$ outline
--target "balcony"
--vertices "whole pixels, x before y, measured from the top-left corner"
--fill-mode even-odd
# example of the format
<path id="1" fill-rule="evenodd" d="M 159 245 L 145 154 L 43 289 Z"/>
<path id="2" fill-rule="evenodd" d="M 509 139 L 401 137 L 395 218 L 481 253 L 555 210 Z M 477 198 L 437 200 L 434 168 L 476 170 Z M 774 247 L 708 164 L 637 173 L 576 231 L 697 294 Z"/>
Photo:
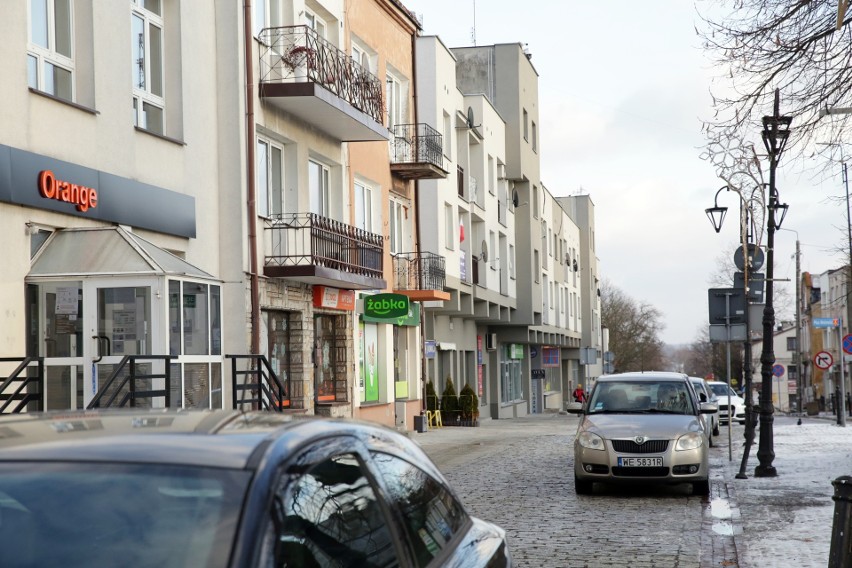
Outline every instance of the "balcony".
<path id="1" fill-rule="evenodd" d="M 341 141 L 372 141 L 389 140 L 390 134 L 383 124 L 384 109 L 381 80 L 305 25 L 262 29 L 259 35 L 260 47 L 260 77 L 259 94 L 266 102 L 299 118 Z"/>
<path id="2" fill-rule="evenodd" d="M 442 135 L 430 126 L 422 124 L 406 124 L 394 126 L 392 130 L 393 137 L 391 143 L 391 171 L 400 178 L 407 179 L 445 179 L 449 173 L 444 169 L 442 139 Z"/>
<path id="3" fill-rule="evenodd" d="M 265 256 L 264 275 L 269 277 L 290 279 L 313 285 L 324 285 L 348 289 L 383 289 L 387 286 L 383 276 L 383 237 L 313 213 L 276 214 L 265 222 L 265 250 L 272 253 Z"/>
<path id="4" fill-rule="evenodd" d="M 411 300 L 420 301 L 445 301 L 450 299 L 450 294 L 444 291 L 446 274 L 444 257 L 430 252 L 410 253 L 401 253 L 393 256 L 394 281 L 394 292 L 408 296 Z"/>

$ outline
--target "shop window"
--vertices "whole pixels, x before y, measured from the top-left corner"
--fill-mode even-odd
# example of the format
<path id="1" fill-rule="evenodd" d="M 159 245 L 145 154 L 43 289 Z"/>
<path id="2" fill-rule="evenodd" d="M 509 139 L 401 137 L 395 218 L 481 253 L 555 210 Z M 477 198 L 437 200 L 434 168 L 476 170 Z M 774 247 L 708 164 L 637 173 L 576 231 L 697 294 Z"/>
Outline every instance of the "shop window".
<path id="1" fill-rule="evenodd" d="M 337 315 L 324 314 L 315 316 L 314 321 L 315 346 L 314 351 L 315 389 L 317 402 L 344 402 L 348 400 L 348 394 L 346 372 L 347 366 L 346 331 L 346 315 Z"/>
<path id="2" fill-rule="evenodd" d="M 378 341 L 378 326 L 374 323 L 359 322 L 360 345 L 359 354 L 359 365 L 360 373 L 359 388 L 361 392 L 361 402 L 369 403 L 379 401 L 379 385 L 377 359 Z"/>

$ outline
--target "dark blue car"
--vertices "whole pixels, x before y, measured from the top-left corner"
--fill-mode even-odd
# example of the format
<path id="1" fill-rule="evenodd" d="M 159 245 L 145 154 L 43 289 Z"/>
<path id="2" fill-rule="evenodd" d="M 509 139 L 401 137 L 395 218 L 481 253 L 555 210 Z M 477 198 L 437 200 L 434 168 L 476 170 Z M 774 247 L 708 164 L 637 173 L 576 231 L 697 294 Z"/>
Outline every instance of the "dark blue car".
<path id="1" fill-rule="evenodd" d="M 375 567 L 416 566 L 489 567 L 512 566 L 503 529 L 470 516 L 445 479 L 417 444 L 395 431 L 366 423 L 259 412 L 205 411 L 109 410 L 16 415 L 0 418 L 0 567 L 79 567 L 110 566 L 163 568 L 325 566 Z"/>

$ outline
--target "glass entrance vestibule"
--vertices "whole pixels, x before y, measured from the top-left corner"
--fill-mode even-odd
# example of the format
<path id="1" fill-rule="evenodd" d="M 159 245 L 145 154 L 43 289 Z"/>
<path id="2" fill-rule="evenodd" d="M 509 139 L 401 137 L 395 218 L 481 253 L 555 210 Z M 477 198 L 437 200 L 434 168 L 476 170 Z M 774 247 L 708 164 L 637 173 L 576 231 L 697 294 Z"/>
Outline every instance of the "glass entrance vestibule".
<path id="1" fill-rule="evenodd" d="M 170 363 L 170 405 L 175 408 L 221 408 L 223 403 L 222 389 L 223 365 L 222 349 L 221 286 L 212 276 L 170 253 L 119 227 L 97 229 L 73 229 L 56 231 L 35 255 L 26 283 L 26 315 L 27 355 L 44 357 L 45 369 L 44 408 L 48 410 L 85 408 L 116 369 L 125 356 L 174 356 Z M 164 361 L 141 357 L 140 374 L 164 374 Z M 164 379 L 151 379 L 151 389 L 164 389 Z M 155 399 L 149 404 L 162 406 L 162 399 Z"/>

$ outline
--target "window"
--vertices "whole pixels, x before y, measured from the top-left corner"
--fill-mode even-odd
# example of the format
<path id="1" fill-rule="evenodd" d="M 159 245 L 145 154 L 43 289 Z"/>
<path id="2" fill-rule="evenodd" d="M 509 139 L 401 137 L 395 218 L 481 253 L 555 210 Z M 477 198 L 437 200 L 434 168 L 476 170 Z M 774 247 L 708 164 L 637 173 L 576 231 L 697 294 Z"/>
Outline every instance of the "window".
<path id="1" fill-rule="evenodd" d="M 315 31 L 320 38 L 326 39 L 326 31 L 327 27 L 326 22 L 313 13 L 306 9 L 304 16 L 304 22 L 309 28 Z"/>
<path id="2" fill-rule="evenodd" d="M 391 199 L 390 204 L 389 226 L 390 230 L 390 252 L 394 254 L 404 252 L 405 244 L 404 245 L 406 208 L 401 202 Z"/>
<path id="3" fill-rule="evenodd" d="M 443 152 L 446 157 L 451 158 L 452 154 L 453 128 L 450 116 L 447 112 L 443 112 Z"/>
<path id="4" fill-rule="evenodd" d="M 355 454 L 347 453 L 308 464 L 307 472 L 305 460 L 299 459 L 281 480 L 272 504 L 262 547 L 262 566 L 379 566 L 392 568 L 400 565 L 390 528 L 392 520 L 385 518 L 379 499 L 362 464 Z"/>
<path id="5" fill-rule="evenodd" d="M 525 141 L 529 140 L 528 134 L 529 126 L 529 118 L 527 110 L 523 108 L 523 136 Z"/>
<path id="6" fill-rule="evenodd" d="M 534 250 L 534 274 L 536 283 L 540 282 L 540 278 L 541 270 L 539 252 L 538 250 Z"/>
<path id="7" fill-rule="evenodd" d="M 794 351 L 797 349 L 796 344 L 796 337 L 787 337 L 786 340 L 787 347 L 787 351 Z"/>
<path id="8" fill-rule="evenodd" d="M 284 198 L 283 191 L 283 148 L 258 137 L 256 154 L 257 200 L 257 215 L 264 217 L 282 214 Z"/>
<path id="9" fill-rule="evenodd" d="M 490 266 L 492 270 L 496 270 L 498 265 L 499 258 L 497 256 L 496 240 L 496 236 L 494 231 L 489 231 L 489 238 L 490 262 Z"/>
<path id="10" fill-rule="evenodd" d="M 510 278 L 515 279 L 515 249 L 514 245 L 509 245 L 509 272 Z"/>
<path id="11" fill-rule="evenodd" d="M 254 36 L 259 38 L 261 30 L 267 27 L 276 27 L 282 25 L 283 19 L 281 12 L 280 0 L 254 0 L 253 7 L 254 12 L 252 26 Z"/>
<path id="12" fill-rule="evenodd" d="M 537 153 L 537 127 L 535 122 L 534 121 L 531 123 L 532 133 L 531 131 L 532 139 L 532 150 Z"/>
<path id="13" fill-rule="evenodd" d="M 28 51 L 28 85 L 32 88 L 66 100 L 74 101 L 74 70 L 72 0 L 30 0 L 30 21 Z"/>
<path id="14" fill-rule="evenodd" d="M 454 249 L 455 236 L 454 231 L 454 224 L 453 220 L 454 218 L 452 206 L 445 203 L 445 221 L 444 219 L 445 227 L 445 248 L 452 250 Z"/>
<path id="15" fill-rule="evenodd" d="M 131 40 L 134 125 L 161 135 L 165 133 L 164 116 L 164 84 L 163 21 L 160 0 L 131 0 L 132 9 L 131 18 Z"/>
<path id="16" fill-rule="evenodd" d="M 539 205 L 539 194 L 537 186 L 533 186 L 533 201 L 532 205 L 533 209 L 532 211 L 534 218 L 538 219 L 539 215 L 538 207 Z"/>
<path id="17" fill-rule="evenodd" d="M 495 174 L 494 161 L 493 157 L 489 155 L 487 159 L 488 167 L 488 172 L 487 176 L 488 182 L 488 190 L 491 195 L 495 195 Z"/>
<path id="18" fill-rule="evenodd" d="M 441 553 L 442 549 L 461 531 L 467 521 L 468 517 L 463 507 L 441 483 L 424 471 L 404 460 L 390 454 L 374 452 L 372 457 L 385 482 L 394 507 L 402 513 L 404 529 L 412 546 L 417 566 L 423 568 Z"/>
<path id="19" fill-rule="evenodd" d="M 357 228 L 370 232 L 373 232 L 372 205 L 372 188 L 363 183 L 356 181 L 354 185 L 355 187 L 355 212 L 356 220 L 355 224 Z"/>
<path id="20" fill-rule="evenodd" d="M 330 212 L 329 173 L 329 169 L 325 166 L 315 161 L 311 160 L 309 163 L 309 192 L 310 196 L 311 212 L 327 217 L 331 217 Z"/>
<path id="21" fill-rule="evenodd" d="M 405 123 L 403 105 L 404 101 L 403 92 L 403 86 L 400 80 L 389 72 L 386 77 L 387 93 L 386 91 L 388 123 L 388 128 L 391 129 L 397 125 Z"/>
<path id="22" fill-rule="evenodd" d="M 287 395 L 292 392 L 290 388 L 291 366 L 291 354 L 301 348 L 301 328 L 300 314 L 296 312 L 269 310 L 264 312 L 264 320 L 266 324 L 267 344 L 267 354 L 271 368 L 278 378 L 284 388 Z"/>

